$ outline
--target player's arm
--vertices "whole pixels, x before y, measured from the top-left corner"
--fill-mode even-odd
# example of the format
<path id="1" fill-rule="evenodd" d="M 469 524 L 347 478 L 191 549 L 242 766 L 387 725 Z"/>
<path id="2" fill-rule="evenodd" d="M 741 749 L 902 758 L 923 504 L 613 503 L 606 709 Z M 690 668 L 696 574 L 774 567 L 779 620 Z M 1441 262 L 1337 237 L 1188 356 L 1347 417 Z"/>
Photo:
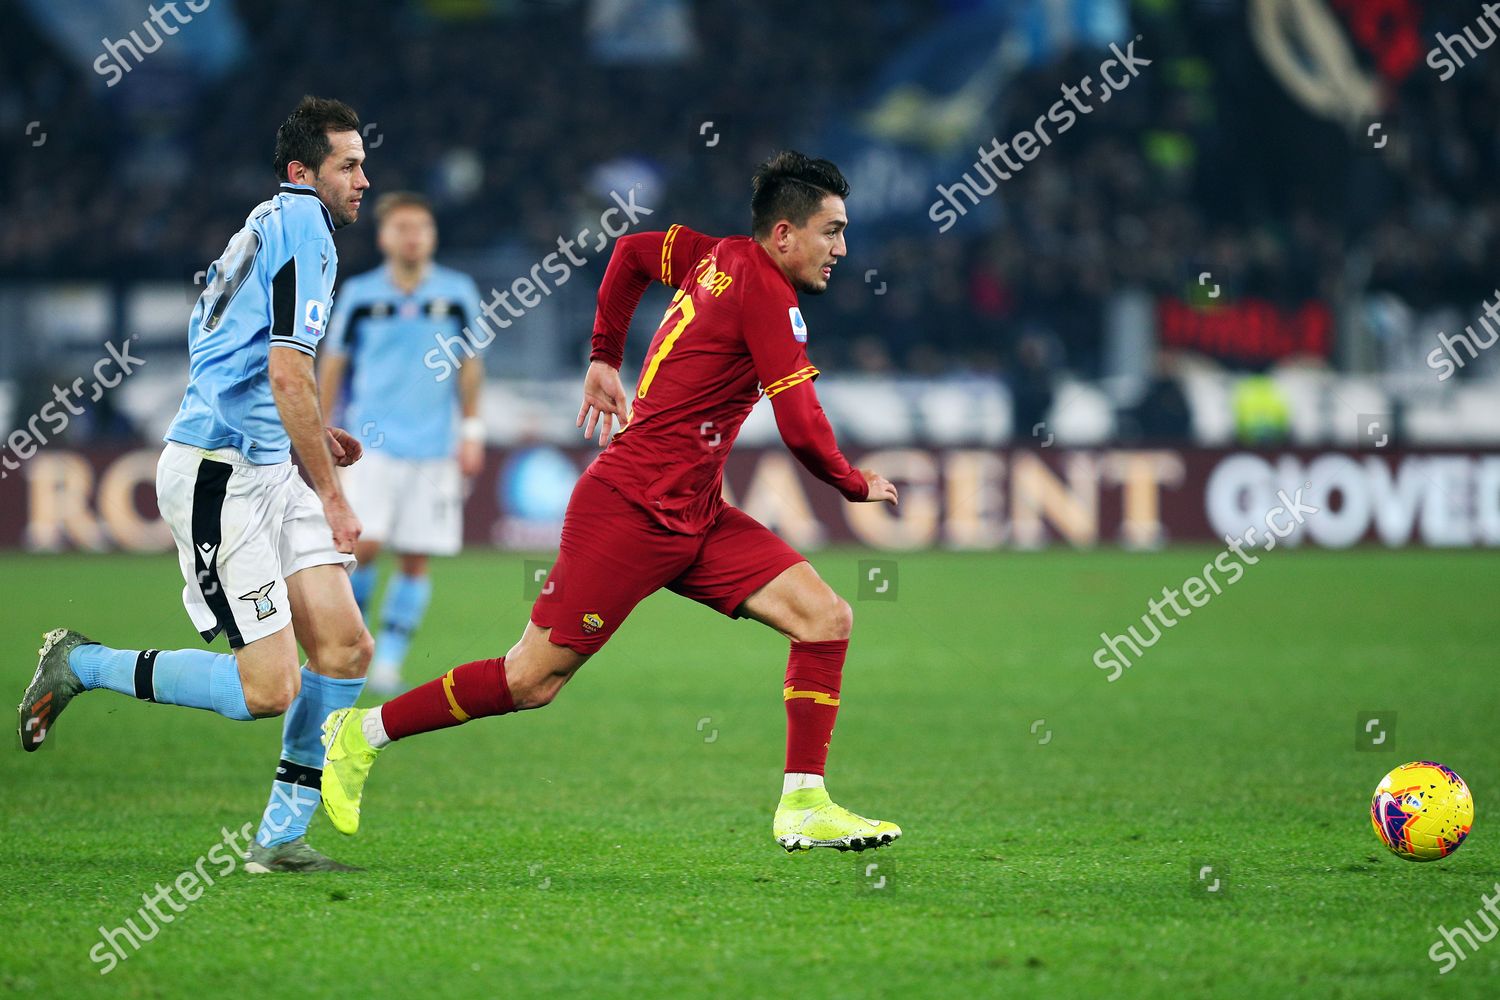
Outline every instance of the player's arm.
<path id="1" fill-rule="evenodd" d="M 462 334 L 474 349 L 460 365 L 458 381 L 459 404 L 461 413 L 459 459 L 461 474 L 467 477 L 476 476 L 483 470 L 485 446 L 485 429 L 480 410 L 485 371 L 481 347 L 470 337 L 469 330 L 482 322 L 481 297 L 477 285 L 470 279 L 465 279 L 462 286 L 460 307 L 469 324 L 463 328 Z"/>
<path id="2" fill-rule="evenodd" d="M 584 437 L 592 437 L 597 421 L 601 447 L 607 443 L 616 418 L 622 426 L 628 419 L 626 394 L 618 375 L 627 334 L 634 314 L 647 287 L 655 280 L 674 288 L 681 287 L 695 265 L 720 238 L 700 234 L 677 224 L 665 231 L 626 235 L 617 240 L 599 290 L 589 369 L 585 379 L 583 403 L 576 424 L 584 429 Z"/>
<path id="3" fill-rule="evenodd" d="M 897 490 L 889 481 L 872 471 L 853 468 L 839 449 L 830 424 L 815 394 L 812 383 L 814 372 L 777 392 L 774 385 L 768 388 L 779 432 L 785 444 L 802 465 L 818 478 L 836 487 L 848 500 L 856 502 L 889 501 L 894 507 L 898 502 Z"/>
<path id="4" fill-rule="evenodd" d="M 274 399 L 285 429 L 302 466 L 323 503 L 338 551 L 351 553 L 362 529 L 340 488 L 335 465 L 350 465 L 360 457 L 361 445 L 346 431 L 325 427 L 315 373 L 316 352 L 327 320 L 329 289 L 322 279 L 323 248 L 317 239 L 303 243 L 273 277 L 268 375 Z"/>
<path id="5" fill-rule="evenodd" d="M 839 449 L 829 422 L 812 387 L 819 371 L 810 361 L 805 350 L 806 326 L 794 327 L 792 315 L 801 316 L 784 285 L 766 281 L 759 270 L 744 275 L 739 291 L 744 338 L 766 398 L 771 400 L 778 429 L 790 452 L 816 477 L 836 487 L 851 502 L 898 502 L 897 491 L 887 480 L 872 471 L 854 469 Z"/>
<path id="6" fill-rule="evenodd" d="M 281 419 L 302 466 L 323 503 L 339 552 L 352 553 L 362 529 L 342 492 L 336 472 L 336 465 L 350 465 L 362 454 L 358 441 L 341 429 L 325 427 L 314 372 L 314 357 L 299 350 L 273 344 L 269 358 L 269 377 L 273 394 Z"/>
<path id="7" fill-rule="evenodd" d="M 459 390 L 462 419 L 460 451 L 459 456 L 462 475 L 473 476 L 482 472 L 484 455 L 485 431 L 480 411 L 480 401 L 484 380 L 484 362 L 479 356 L 471 356 L 462 362 L 459 372 Z"/>

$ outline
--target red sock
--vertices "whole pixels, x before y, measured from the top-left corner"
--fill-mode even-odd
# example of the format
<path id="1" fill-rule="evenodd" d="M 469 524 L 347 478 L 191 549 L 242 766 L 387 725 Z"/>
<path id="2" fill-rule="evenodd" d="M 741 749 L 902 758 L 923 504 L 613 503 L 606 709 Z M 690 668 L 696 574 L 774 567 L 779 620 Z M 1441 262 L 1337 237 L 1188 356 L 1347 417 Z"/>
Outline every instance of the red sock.
<path id="1" fill-rule="evenodd" d="M 842 669 L 848 646 L 848 639 L 810 642 L 792 642 L 784 692 L 788 723 L 786 771 L 823 775 L 838 708 Z"/>
<path id="2" fill-rule="evenodd" d="M 381 707 L 383 726 L 393 741 L 412 735 L 457 726 L 472 719 L 509 713 L 515 710 L 505 675 L 504 662 L 502 657 L 468 663 L 454 668 L 444 675 L 393 699 Z"/>

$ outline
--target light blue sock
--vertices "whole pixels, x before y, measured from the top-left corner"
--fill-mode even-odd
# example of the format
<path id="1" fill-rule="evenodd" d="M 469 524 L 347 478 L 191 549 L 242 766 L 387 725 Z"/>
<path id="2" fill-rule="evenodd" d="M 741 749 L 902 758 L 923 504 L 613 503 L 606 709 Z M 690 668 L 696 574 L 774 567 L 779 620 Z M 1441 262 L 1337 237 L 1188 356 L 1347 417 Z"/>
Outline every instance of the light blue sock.
<path id="1" fill-rule="evenodd" d="M 193 649 L 165 651 L 151 650 L 140 651 L 118 650 L 95 644 L 76 647 L 69 655 L 69 665 L 87 689 L 105 688 L 148 701 L 210 710 L 231 719 L 248 722 L 252 717 L 247 707 L 236 660 L 233 655 Z"/>
<path id="2" fill-rule="evenodd" d="M 428 576 L 415 577 L 402 574 L 391 580 L 384 603 L 374 662 L 401 667 L 407 654 L 412 635 L 420 625 L 429 606 L 432 589 L 431 580 Z"/>
<path id="3" fill-rule="evenodd" d="M 304 835 L 321 802 L 320 786 L 325 750 L 321 742 L 321 727 L 327 716 L 334 711 L 354 706 L 364 685 L 364 678 L 338 679 L 317 674 L 304 666 L 301 671 L 301 689 L 285 715 L 281 756 L 270 796 L 256 839 L 262 846 L 271 846 L 291 841 Z"/>
<path id="4" fill-rule="evenodd" d="M 372 565 L 360 566 L 351 574 L 351 582 L 355 598 L 362 613 L 367 611 L 377 583 L 377 569 Z"/>

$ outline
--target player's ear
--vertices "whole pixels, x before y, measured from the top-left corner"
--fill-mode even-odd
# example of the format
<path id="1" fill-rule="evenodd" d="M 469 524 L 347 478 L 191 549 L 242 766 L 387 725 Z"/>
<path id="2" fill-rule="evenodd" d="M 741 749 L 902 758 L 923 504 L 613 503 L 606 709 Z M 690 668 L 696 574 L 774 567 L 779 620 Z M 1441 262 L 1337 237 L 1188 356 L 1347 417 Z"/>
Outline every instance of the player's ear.
<path id="1" fill-rule="evenodd" d="M 772 231 L 773 240 L 778 249 L 782 252 L 786 252 L 791 248 L 793 227 L 789 220 L 782 219 L 775 224 Z"/>

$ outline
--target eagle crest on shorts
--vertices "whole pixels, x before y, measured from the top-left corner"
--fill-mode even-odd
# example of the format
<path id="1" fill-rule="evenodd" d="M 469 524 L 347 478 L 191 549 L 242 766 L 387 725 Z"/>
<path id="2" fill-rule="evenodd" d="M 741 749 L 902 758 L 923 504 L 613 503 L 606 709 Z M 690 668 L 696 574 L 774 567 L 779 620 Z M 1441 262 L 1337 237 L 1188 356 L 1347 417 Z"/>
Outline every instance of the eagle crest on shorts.
<path id="1" fill-rule="evenodd" d="M 273 581 L 256 590 L 241 596 L 240 600 L 252 602 L 259 621 L 270 617 L 276 613 L 276 608 L 270 598 L 270 594 L 276 583 Z"/>

